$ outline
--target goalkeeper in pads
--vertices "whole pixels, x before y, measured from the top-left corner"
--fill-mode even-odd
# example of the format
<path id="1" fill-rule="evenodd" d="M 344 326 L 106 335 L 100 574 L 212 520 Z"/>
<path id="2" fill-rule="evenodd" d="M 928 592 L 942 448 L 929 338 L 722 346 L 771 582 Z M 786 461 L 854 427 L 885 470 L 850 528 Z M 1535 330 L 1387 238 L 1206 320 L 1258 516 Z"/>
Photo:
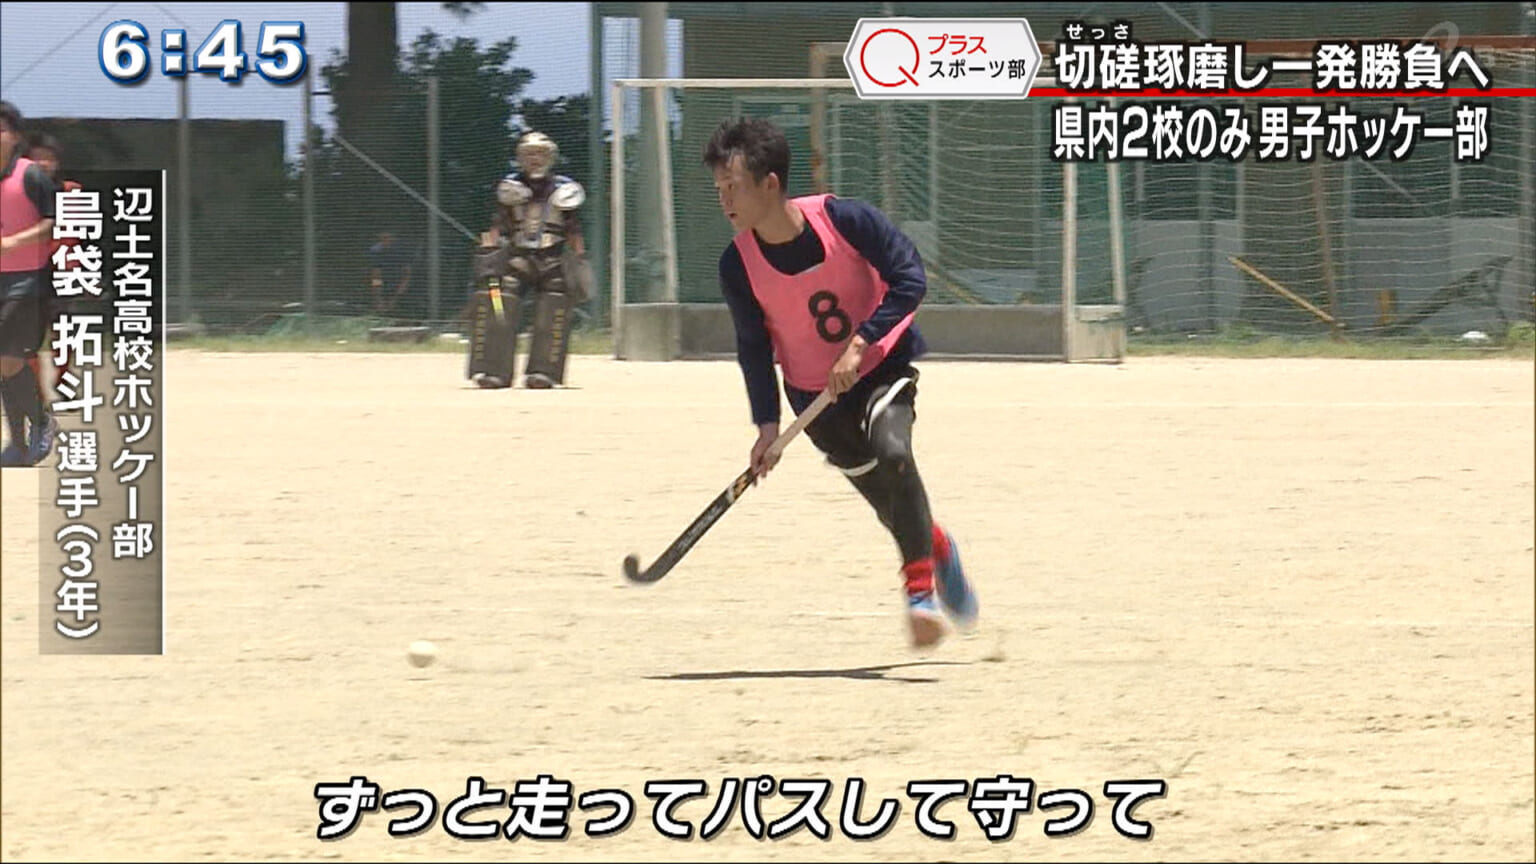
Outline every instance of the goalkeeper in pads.
<path id="1" fill-rule="evenodd" d="M 587 267 L 579 210 L 586 198 L 582 184 L 554 171 L 559 148 L 546 134 L 535 131 L 525 134 L 517 145 L 517 170 L 496 184 L 497 208 L 491 231 L 483 233 L 474 265 L 478 290 L 475 294 L 468 376 L 485 389 L 512 387 L 523 300 L 531 298 L 534 316 L 525 373 L 525 387 L 546 390 L 564 384 L 575 308 L 589 300 L 590 271 Z"/>
<path id="2" fill-rule="evenodd" d="M 945 614 L 963 631 L 975 626 L 977 599 L 964 574 L 954 538 L 936 522 L 911 449 L 918 375 L 912 364 L 927 348 L 913 318 L 926 293 L 925 271 L 914 243 L 879 210 L 864 202 L 827 195 L 787 196 L 791 155 L 784 133 L 768 121 L 748 118 L 722 122 L 704 149 L 703 163 L 713 171 L 720 205 L 736 234 L 719 261 L 721 289 L 734 320 L 738 357 L 758 435 L 749 455 L 756 478 L 766 476 L 775 464 L 768 448 L 779 434 L 780 408 L 775 360 L 783 368 L 785 396 L 798 417 L 825 388 L 838 399 L 804 430 L 814 444 L 868 502 L 897 545 L 912 643 L 927 648 L 944 638 Z"/>

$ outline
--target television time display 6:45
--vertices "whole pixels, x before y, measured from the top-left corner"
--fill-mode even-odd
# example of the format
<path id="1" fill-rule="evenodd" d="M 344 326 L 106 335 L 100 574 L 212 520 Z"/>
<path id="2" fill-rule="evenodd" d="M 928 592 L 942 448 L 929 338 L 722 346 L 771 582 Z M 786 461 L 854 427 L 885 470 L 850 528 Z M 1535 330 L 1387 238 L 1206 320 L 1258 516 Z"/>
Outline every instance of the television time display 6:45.
<path id="1" fill-rule="evenodd" d="M 255 57 L 246 52 L 244 38 L 246 28 L 240 20 L 226 19 L 205 35 L 195 49 L 187 31 L 183 29 L 166 29 L 159 32 L 160 72 L 169 77 L 181 77 L 191 73 L 213 75 L 228 83 L 240 83 L 247 74 L 254 72 L 272 84 L 289 84 L 302 80 L 309 59 L 304 45 L 305 24 L 297 21 L 262 21 L 256 28 Z M 150 31 L 137 21 L 124 19 L 112 22 L 103 31 L 99 40 L 98 57 L 101 69 L 110 80 L 123 85 L 135 84 L 145 80 L 152 70 Z"/>

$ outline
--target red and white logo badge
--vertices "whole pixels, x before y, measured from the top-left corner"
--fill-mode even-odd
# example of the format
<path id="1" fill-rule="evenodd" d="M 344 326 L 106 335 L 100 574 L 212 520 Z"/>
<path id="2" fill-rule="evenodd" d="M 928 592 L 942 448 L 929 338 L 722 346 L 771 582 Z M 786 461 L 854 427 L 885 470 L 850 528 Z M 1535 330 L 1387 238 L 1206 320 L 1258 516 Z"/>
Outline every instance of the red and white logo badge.
<path id="1" fill-rule="evenodd" d="M 858 21 L 844 55 L 845 66 L 861 99 L 1025 99 L 1042 63 L 1042 56 L 1027 20 L 1019 18 L 868 18 Z"/>

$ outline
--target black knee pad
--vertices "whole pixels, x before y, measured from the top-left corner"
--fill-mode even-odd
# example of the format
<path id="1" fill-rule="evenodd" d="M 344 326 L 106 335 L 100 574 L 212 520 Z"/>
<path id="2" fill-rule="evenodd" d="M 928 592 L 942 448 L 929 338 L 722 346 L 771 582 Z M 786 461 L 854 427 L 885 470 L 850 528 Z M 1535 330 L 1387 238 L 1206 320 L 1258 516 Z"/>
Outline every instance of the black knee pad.
<path id="1" fill-rule="evenodd" d="M 911 442 L 911 432 L 914 416 L 911 406 L 894 402 L 885 408 L 872 422 L 869 431 L 870 442 L 875 455 L 882 465 L 888 466 L 900 474 L 908 473 L 912 469 L 913 458 Z"/>

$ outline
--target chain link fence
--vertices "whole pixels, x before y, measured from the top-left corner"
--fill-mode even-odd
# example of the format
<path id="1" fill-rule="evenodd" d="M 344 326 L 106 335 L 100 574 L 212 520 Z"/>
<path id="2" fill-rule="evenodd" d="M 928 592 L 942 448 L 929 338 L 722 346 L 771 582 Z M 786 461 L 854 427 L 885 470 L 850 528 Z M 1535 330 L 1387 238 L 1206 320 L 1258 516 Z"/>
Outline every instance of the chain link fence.
<path id="1" fill-rule="evenodd" d="M 1442 40 L 1532 36 L 1533 3 L 1301 4 L 1205 3 L 1099 4 L 1088 10 L 1056 3 L 603 4 L 353 3 L 236 6 L 7 3 L 0 63 L 0 96 L 21 108 L 30 134 L 51 136 L 63 150 L 63 173 L 113 167 L 165 169 L 169 185 L 168 295 L 171 321 L 212 333 L 335 332 L 340 339 L 384 326 L 462 333 L 475 237 L 490 224 L 494 182 L 509 171 L 517 136 L 532 128 L 548 134 L 561 148 L 557 170 L 585 184 L 590 194 L 581 215 L 597 291 L 578 313 L 577 328 L 605 327 L 609 302 L 608 83 L 617 78 L 842 76 L 841 62 L 825 46 L 845 42 L 859 16 L 1021 15 L 1035 23 L 1037 40 L 1055 40 L 1064 21 L 1129 21 L 1143 42 L 1436 36 Z M 1528 324 L 1532 315 L 1532 98 L 1491 100 L 1489 159 L 1457 166 L 1447 143 L 1432 143 L 1405 160 L 1311 165 L 1141 164 L 1126 168 L 1128 319 L 1133 338 L 1212 336 L 1239 331 L 1312 333 L 1318 319 L 1267 284 L 1266 279 L 1350 322 L 1349 335 L 1412 338 Z M 882 110 L 845 100 L 824 106 L 814 175 L 892 209 L 934 259 L 934 303 L 1019 303 L 1049 290 L 1058 266 L 1033 213 L 1056 206 L 1055 172 L 1038 170 L 1050 131 L 1026 107 L 899 106 Z M 262 21 L 303 21 L 308 68 L 298 81 L 278 85 L 252 73 L 233 83 L 212 75 L 166 76 L 160 64 L 163 33 L 183 30 L 190 59 L 227 18 L 242 23 L 242 51 L 255 55 Z M 697 132 L 734 110 L 808 116 L 814 105 L 766 105 L 711 95 L 673 108 L 675 183 L 697 173 Z M 679 218 L 677 242 L 688 303 L 716 300 L 710 272 L 720 239 L 706 201 Z M 154 66 L 143 83 L 123 86 L 102 73 L 100 36 L 109 23 L 126 18 L 144 25 Z M 1504 86 L 1534 86 L 1530 50 L 1478 55 Z M 1081 195 L 1091 221 L 1103 196 L 1089 174 Z M 641 126 L 628 149 L 643 166 L 652 136 Z M 642 262 L 660 237 L 642 230 L 631 245 Z M 1088 266 L 1084 303 L 1110 289 Z M 1426 118 L 1451 109 L 1451 100 L 1424 99 Z M 907 138 L 923 146 L 889 152 Z"/>

